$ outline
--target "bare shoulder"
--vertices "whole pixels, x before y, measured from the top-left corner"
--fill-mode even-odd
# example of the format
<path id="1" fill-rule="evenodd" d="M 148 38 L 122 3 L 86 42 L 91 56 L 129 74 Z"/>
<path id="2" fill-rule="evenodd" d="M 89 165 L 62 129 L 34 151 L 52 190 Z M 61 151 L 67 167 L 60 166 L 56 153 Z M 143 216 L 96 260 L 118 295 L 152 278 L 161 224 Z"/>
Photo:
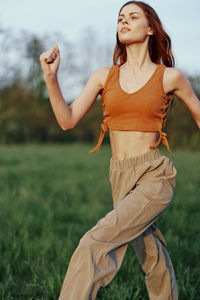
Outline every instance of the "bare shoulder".
<path id="1" fill-rule="evenodd" d="M 173 67 L 166 67 L 165 70 L 163 78 L 163 83 L 167 92 L 172 92 L 176 90 L 180 85 L 185 83 L 187 80 L 183 73 L 177 68 Z"/>
<path id="2" fill-rule="evenodd" d="M 196 122 L 197 125 L 200 129 L 200 102 L 198 98 L 193 91 L 191 83 L 189 81 L 179 69 L 175 68 L 166 68 L 164 76 L 166 78 L 166 82 L 175 96 L 181 101 L 190 112 L 192 116 Z"/>
<path id="3" fill-rule="evenodd" d="M 97 79 L 99 84 L 101 88 L 102 89 L 103 89 L 108 75 L 109 71 L 111 67 L 104 66 L 99 68 L 93 73 L 93 76 Z"/>
<path id="4" fill-rule="evenodd" d="M 166 76 L 172 80 L 178 80 L 184 77 L 185 77 L 181 71 L 177 68 L 173 67 L 166 67 L 165 70 L 165 76 Z"/>

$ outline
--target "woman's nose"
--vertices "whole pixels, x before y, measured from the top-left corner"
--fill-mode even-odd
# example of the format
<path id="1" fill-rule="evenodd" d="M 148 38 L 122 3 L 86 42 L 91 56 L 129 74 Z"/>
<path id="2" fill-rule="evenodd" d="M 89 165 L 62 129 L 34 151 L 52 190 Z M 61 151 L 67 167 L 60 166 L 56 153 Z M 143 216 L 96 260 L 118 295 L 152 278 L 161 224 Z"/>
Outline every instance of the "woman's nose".
<path id="1" fill-rule="evenodd" d="M 122 23 L 124 23 L 128 24 L 128 20 L 124 18 L 122 21 Z"/>

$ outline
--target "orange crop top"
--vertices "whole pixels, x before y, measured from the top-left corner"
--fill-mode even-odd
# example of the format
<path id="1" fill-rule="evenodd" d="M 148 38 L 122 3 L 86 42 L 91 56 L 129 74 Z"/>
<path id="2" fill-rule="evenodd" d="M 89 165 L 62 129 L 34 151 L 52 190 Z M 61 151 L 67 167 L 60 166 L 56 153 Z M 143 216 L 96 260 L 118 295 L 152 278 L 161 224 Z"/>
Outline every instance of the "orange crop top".
<path id="1" fill-rule="evenodd" d="M 159 131 L 160 135 L 158 140 L 154 145 L 150 146 L 150 149 L 156 148 L 160 143 L 161 141 L 167 148 L 173 158 L 166 136 L 163 130 L 165 123 L 167 111 L 170 103 L 173 99 L 172 95 L 168 96 L 163 89 L 163 77 L 165 65 L 158 64 L 155 71 L 150 78 L 145 84 L 144 86 L 135 92 L 131 93 L 127 93 L 120 87 L 119 78 L 119 65 L 112 65 L 109 71 L 102 94 L 102 103 L 104 120 L 101 126 L 101 133 L 96 147 L 88 152 L 92 153 L 97 150 L 99 150 L 105 134 L 108 129 L 115 130 L 140 131 Z"/>

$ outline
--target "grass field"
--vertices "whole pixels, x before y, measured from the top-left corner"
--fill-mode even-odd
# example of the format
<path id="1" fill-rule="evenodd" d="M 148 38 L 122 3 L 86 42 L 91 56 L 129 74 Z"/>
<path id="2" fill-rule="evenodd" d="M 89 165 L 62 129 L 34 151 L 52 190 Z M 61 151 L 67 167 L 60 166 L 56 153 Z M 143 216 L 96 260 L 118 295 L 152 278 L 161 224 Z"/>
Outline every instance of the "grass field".
<path id="1" fill-rule="evenodd" d="M 13 299 L 22 300 L 54 300 L 58 298 L 59 293 L 70 258 L 78 243 L 81 236 L 112 208 L 112 200 L 108 173 L 110 154 L 108 147 L 104 145 L 101 151 L 92 155 L 87 152 L 91 149 L 91 145 L 52 145 L 36 146 L 1 146 L 0 155 L 0 292 L 0 300 L 9 300 Z M 166 240 L 177 278 L 180 300 L 195 300 L 200 299 L 200 162 L 200 153 L 190 152 L 173 151 L 175 158 L 174 163 L 178 171 L 176 191 L 172 203 L 162 216 L 157 221 L 158 225 Z M 97 299 L 108 300 L 147 300 L 148 296 L 146 290 L 143 272 L 132 249 L 129 247 L 121 268 L 112 282 L 105 288 L 100 290 Z"/>

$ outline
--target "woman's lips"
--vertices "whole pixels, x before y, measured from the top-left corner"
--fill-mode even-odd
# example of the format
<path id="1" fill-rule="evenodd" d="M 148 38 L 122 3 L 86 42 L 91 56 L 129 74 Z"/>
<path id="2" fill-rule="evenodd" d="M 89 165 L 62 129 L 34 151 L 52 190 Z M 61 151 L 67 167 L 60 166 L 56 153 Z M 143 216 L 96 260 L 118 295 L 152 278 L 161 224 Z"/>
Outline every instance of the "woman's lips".
<path id="1" fill-rule="evenodd" d="M 127 32 L 131 30 L 128 28 L 122 28 L 121 30 L 122 34 L 123 32 Z"/>

